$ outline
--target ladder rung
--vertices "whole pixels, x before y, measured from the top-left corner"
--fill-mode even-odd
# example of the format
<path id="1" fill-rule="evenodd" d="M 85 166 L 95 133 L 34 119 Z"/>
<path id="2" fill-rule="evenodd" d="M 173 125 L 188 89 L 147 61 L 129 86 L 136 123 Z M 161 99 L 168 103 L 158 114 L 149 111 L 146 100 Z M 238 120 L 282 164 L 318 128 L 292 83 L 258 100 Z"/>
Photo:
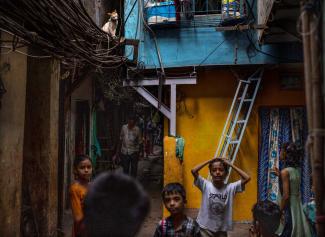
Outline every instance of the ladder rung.
<path id="1" fill-rule="evenodd" d="M 253 100 L 251 99 L 243 99 L 244 102 L 251 102 Z M 242 98 L 243 97 L 239 97 L 238 100 L 241 100 Z"/>
<path id="2" fill-rule="evenodd" d="M 254 100 L 250 99 L 244 99 L 243 102 L 252 102 Z"/>
<path id="3" fill-rule="evenodd" d="M 228 142 L 231 144 L 239 144 L 239 140 L 234 140 L 232 141 Z"/>
<path id="4" fill-rule="evenodd" d="M 250 81 L 248 80 L 241 80 L 242 83 L 250 84 Z"/>
<path id="5" fill-rule="evenodd" d="M 243 97 L 238 97 L 237 100 L 241 100 L 242 98 Z M 244 98 L 244 100 L 250 99 L 251 100 L 253 99 L 251 98 Z"/>
<path id="6" fill-rule="evenodd" d="M 245 120 L 238 120 L 237 123 L 245 123 L 247 121 Z"/>

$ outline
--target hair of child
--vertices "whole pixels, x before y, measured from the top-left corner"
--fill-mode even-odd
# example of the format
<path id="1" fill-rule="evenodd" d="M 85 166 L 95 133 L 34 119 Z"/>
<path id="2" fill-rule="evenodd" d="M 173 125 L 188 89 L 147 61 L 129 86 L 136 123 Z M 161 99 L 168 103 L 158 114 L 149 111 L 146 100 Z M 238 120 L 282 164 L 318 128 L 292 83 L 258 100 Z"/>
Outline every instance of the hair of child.
<path id="1" fill-rule="evenodd" d="M 84 202 L 85 224 L 88 235 L 94 237 L 106 236 L 117 237 L 134 237 L 138 231 L 144 219 L 148 213 L 150 208 L 150 201 L 148 195 L 137 181 L 126 175 L 115 173 L 102 173 L 94 180 L 90 186 Z"/>
<path id="2" fill-rule="evenodd" d="M 290 143 L 285 143 L 283 146 L 283 147 L 285 154 L 284 160 L 286 168 L 287 167 L 300 167 L 301 160 L 303 155 L 303 148 L 300 146 L 292 142 Z"/>
<path id="3" fill-rule="evenodd" d="M 91 158 L 89 156 L 85 155 L 79 155 L 74 159 L 73 166 L 75 168 L 77 168 L 79 164 L 83 161 L 88 159 L 92 164 Z"/>
<path id="4" fill-rule="evenodd" d="M 186 192 L 184 188 L 180 183 L 176 182 L 172 183 L 168 183 L 163 189 L 161 195 L 163 200 L 165 199 L 166 195 L 171 194 L 177 193 L 181 195 L 183 199 L 184 203 L 186 203 Z"/>
<path id="5" fill-rule="evenodd" d="M 227 175 L 229 171 L 228 165 L 221 159 L 215 158 L 217 159 L 212 160 L 209 164 L 208 166 L 209 170 L 210 171 L 211 171 L 212 165 L 215 163 L 220 162 L 223 166 L 226 173 Z"/>
<path id="6" fill-rule="evenodd" d="M 280 223 L 281 214 L 280 207 L 276 204 L 268 200 L 264 201 L 260 201 L 255 204 L 252 209 L 254 221 L 258 221 L 261 226 L 268 229 L 266 230 L 272 233 L 272 234 L 276 232 Z"/>

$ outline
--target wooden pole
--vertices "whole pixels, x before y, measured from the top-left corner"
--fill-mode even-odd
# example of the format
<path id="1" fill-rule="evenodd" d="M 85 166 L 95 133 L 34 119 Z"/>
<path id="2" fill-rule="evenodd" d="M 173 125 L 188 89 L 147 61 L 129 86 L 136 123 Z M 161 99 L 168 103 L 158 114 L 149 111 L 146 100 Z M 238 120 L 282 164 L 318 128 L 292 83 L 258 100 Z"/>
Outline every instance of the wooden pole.
<path id="1" fill-rule="evenodd" d="M 305 87 L 305 92 L 307 112 L 307 119 L 309 131 L 313 126 L 312 121 L 312 104 L 311 77 L 311 69 L 310 48 L 310 36 L 308 33 L 310 28 L 309 27 L 309 19 L 310 17 L 308 12 L 303 12 L 303 7 L 304 3 L 302 1 L 301 5 L 302 19 L 302 28 L 303 36 L 302 34 L 303 42 L 304 63 Z"/>
<path id="2" fill-rule="evenodd" d="M 320 73 L 320 60 L 318 36 L 317 23 L 315 18 L 312 18 L 309 12 L 303 9 L 304 3 L 303 1 L 301 5 L 303 39 L 304 57 L 305 79 L 305 86 L 309 133 L 312 139 L 312 146 L 310 152 L 310 154 L 313 172 L 312 172 L 315 191 L 316 207 L 317 212 L 316 213 L 317 216 L 324 216 L 324 206 L 323 202 L 324 196 L 324 185 L 323 146 L 323 112 L 322 87 Z M 317 225 L 317 230 L 318 236 L 325 236 L 325 224 L 319 222 Z M 314 33 L 309 31 L 314 30 Z"/>
<path id="3" fill-rule="evenodd" d="M 319 51 L 318 30 L 315 30 L 315 32 L 311 32 L 310 36 L 311 48 L 311 62 L 312 88 L 312 92 L 313 114 L 313 130 L 311 131 L 314 138 L 313 141 L 313 149 L 314 153 L 313 164 L 314 177 L 318 178 L 313 179 L 315 191 L 316 211 L 317 216 L 324 216 L 324 177 L 323 154 L 323 133 L 322 135 L 323 127 L 323 108 L 322 93 L 321 89 L 322 87 L 320 75 L 320 56 Z M 325 223 L 317 223 L 317 228 L 318 236 L 325 236 Z M 310 29 L 317 29 L 317 23 L 314 17 L 310 22 Z"/>

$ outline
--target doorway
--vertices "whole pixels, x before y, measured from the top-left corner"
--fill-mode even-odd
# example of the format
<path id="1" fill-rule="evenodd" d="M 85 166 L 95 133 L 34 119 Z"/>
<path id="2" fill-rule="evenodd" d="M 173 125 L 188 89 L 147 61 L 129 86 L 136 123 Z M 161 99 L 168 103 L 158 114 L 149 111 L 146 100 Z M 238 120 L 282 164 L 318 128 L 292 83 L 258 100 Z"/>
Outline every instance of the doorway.
<path id="1" fill-rule="evenodd" d="M 280 190 L 278 177 L 272 174 L 271 170 L 275 167 L 281 169 L 283 165 L 279 158 L 280 150 L 282 145 L 287 142 L 294 142 L 304 147 L 307 137 L 307 128 L 306 111 L 304 107 L 292 107 L 272 108 L 264 107 L 259 110 L 260 124 L 259 149 L 258 172 L 258 200 L 270 200 L 275 202 L 277 200 Z M 301 185 L 302 202 L 305 203 L 309 201 L 311 194 L 311 179 L 310 175 L 311 171 L 311 166 L 306 152 L 305 151 L 303 160 L 301 163 L 301 170 L 302 174 Z"/>

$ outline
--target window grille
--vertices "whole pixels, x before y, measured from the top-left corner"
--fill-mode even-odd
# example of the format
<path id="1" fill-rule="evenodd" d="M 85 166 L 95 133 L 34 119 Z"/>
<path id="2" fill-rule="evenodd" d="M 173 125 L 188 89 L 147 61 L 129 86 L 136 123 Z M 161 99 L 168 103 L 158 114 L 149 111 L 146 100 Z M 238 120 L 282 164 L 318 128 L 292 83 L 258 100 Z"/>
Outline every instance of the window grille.
<path id="1" fill-rule="evenodd" d="M 245 0 L 144 0 L 145 11 L 149 25 L 164 25 L 168 24 L 177 25 L 183 27 L 188 26 L 192 27 L 201 26 L 216 26 L 224 21 L 235 20 L 244 17 L 246 14 Z"/>
<path id="2" fill-rule="evenodd" d="M 200 15 L 217 14 L 221 14 L 222 3 L 221 0 L 192 0 L 193 10 L 194 14 L 196 15 Z"/>

